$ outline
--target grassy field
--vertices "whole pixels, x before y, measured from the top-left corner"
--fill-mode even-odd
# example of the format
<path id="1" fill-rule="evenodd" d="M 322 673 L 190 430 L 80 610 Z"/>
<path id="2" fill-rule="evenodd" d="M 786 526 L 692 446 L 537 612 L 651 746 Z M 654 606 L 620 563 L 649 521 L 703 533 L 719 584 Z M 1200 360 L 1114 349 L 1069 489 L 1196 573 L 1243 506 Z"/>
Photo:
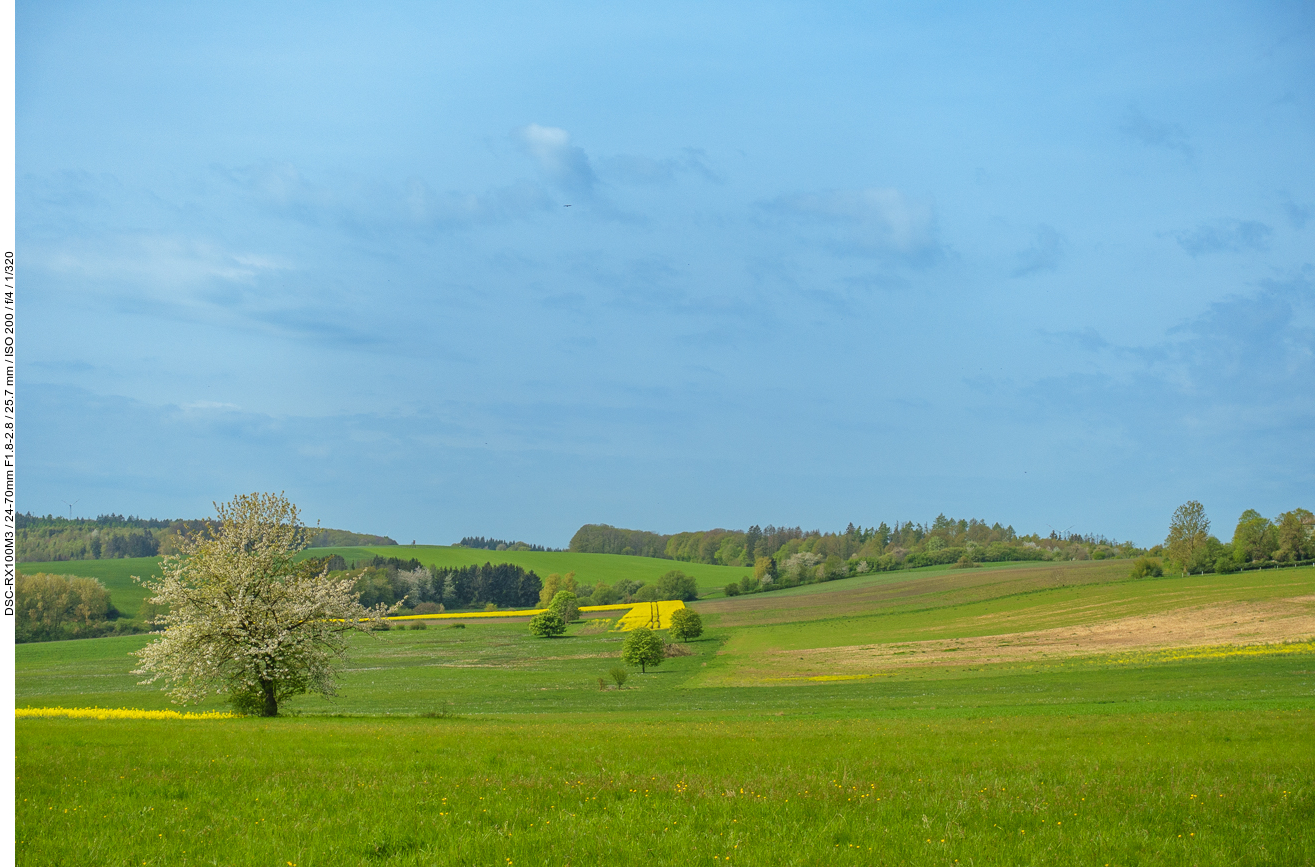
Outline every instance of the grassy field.
<path id="1" fill-rule="evenodd" d="M 668 571 L 678 569 L 694 577 L 698 582 L 701 594 L 718 591 L 753 570 L 745 568 L 682 562 L 664 559 L 618 555 L 563 552 L 495 551 L 454 546 L 400 546 L 312 549 L 305 553 L 315 556 L 341 555 L 349 561 L 378 556 L 417 559 L 426 566 L 455 567 L 493 563 L 511 563 L 544 577 L 550 574 L 575 572 L 577 583 L 594 585 L 600 582 L 611 584 L 623 579 L 651 583 Z"/>
<path id="2" fill-rule="evenodd" d="M 550 574 L 575 572 L 579 584 L 614 583 L 622 579 L 650 583 L 668 571 L 678 568 L 697 579 L 701 593 L 718 595 L 721 589 L 750 571 L 742 568 L 686 563 L 663 559 L 617 555 L 561 552 L 502 552 L 457 547 L 421 545 L 308 549 L 302 556 L 328 557 L 338 553 L 349 561 L 364 561 L 376 556 L 419 559 L 426 566 L 453 567 L 506 562 L 516 564 L 545 578 Z M 159 576 L 158 558 L 125 558 L 119 559 L 21 563 L 18 569 L 28 573 L 44 572 L 97 578 L 110 591 L 113 604 L 126 616 L 136 617 L 147 594 L 143 588 L 132 581 L 133 574 L 142 577 Z"/>
<path id="3" fill-rule="evenodd" d="M 1311 863 L 1315 751 L 1309 750 L 1310 711 L 975 719 L 779 721 L 690 721 L 632 713 L 605 720 L 301 719 L 209 723 L 19 721 L 17 842 L 22 864 L 500 865 L 635 864 L 859 865 L 1180 864 L 1302 865 Z"/>
<path id="4" fill-rule="evenodd" d="M 1315 864 L 1315 686 L 1315 568 L 1127 582 L 1126 562 L 933 570 L 851 579 L 775 593 L 695 603 L 710 628 L 689 650 L 616 690 L 597 683 L 618 660 L 621 636 L 597 622 L 576 624 L 563 639 L 533 639 L 523 624 L 495 622 L 388 632 L 356 642 L 337 700 L 304 697 L 288 703 L 284 719 L 201 722 L 20 720 L 17 837 L 23 864 L 692 864 Z M 148 636 L 18 646 L 18 705 L 168 707 L 161 691 L 136 684 L 130 655 Z"/>
<path id="5" fill-rule="evenodd" d="M 23 563 L 17 564 L 20 571 L 30 574 L 43 572 L 64 575 L 73 575 L 98 579 L 109 591 L 112 603 L 126 617 L 136 617 L 147 594 L 145 589 L 131 580 L 134 575 L 144 578 L 159 577 L 159 558 L 131 558 Z"/>
<path id="6" fill-rule="evenodd" d="M 739 599 L 699 603 L 698 608 L 712 624 L 727 630 L 726 665 L 709 674 L 736 684 L 783 678 L 878 675 L 917 664 L 955 664 L 1042 660 L 1195 646 L 1220 647 L 1315 638 L 1315 568 L 1281 569 L 1231 574 L 1128 580 L 1126 561 L 1060 564 L 1007 564 L 968 572 L 948 570 L 886 573 Z"/>

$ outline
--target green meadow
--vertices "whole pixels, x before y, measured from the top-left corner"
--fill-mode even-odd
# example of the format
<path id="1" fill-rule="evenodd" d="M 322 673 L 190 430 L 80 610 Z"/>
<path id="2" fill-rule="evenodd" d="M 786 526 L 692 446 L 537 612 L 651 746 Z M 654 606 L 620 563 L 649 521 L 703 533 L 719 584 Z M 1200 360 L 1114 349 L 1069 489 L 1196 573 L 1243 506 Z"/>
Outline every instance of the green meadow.
<path id="1" fill-rule="evenodd" d="M 19 863 L 30 864 L 772 864 L 1315 864 L 1315 629 L 1310 628 L 1315 568 L 1128 581 L 1126 561 L 891 573 L 695 604 L 709 628 L 687 651 L 616 689 L 606 679 L 623 637 L 598 620 L 578 623 L 562 639 L 533 639 L 522 622 L 396 629 L 356 640 L 336 699 L 298 698 L 275 720 L 167 721 L 18 720 Z M 131 655 L 148 635 L 17 646 L 17 705 L 168 708 L 165 694 L 135 681 Z M 988 659 L 982 646 L 1014 648 L 1023 651 Z"/>
<path id="2" fill-rule="evenodd" d="M 351 547 L 306 549 L 302 557 L 326 557 L 338 554 L 349 562 L 365 561 L 377 556 L 419 560 L 426 566 L 455 567 L 493 563 L 513 563 L 544 578 L 549 574 L 574 572 L 579 584 L 614 583 L 621 580 L 651 583 L 669 570 L 679 569 L 696 578 L 702 595 L 720 594 L 721 589 L 752 570 L 740 568 L 620 555 L 561 552 L 497 551 L 457 547 L 418 545 L 409 546 Z M 132 580 L 132 576 L 146 578 L 159 575 L 159 558 L 122 558 L 114 559 L 20 563 L 19 569 L 28 573 L 43 572 L 96 578 L 109 590 L 114 604 L 125 616 L 136 617 L 147 594 L 143 587 Z"/>
<path id="3" fill-rule="evenodd" d="M 487 563 L 510 563 L 534 572 L 543 578 L 552 573 L 564 574 L 574 572 L 579 584 L 613 583 L 623 580 L 651 583 L 668 571 L 678 569 L 694 577 L 698 582 L 701 594 L 709 594 L 753 571 L 746 568 L 682 562 L 664 559 L 620 555 L 565 552 L 503 551 L 465 548 L 457 546 L 403 545 L 399 546 L 307 549 L 306 556 L 324 557 L 339 554 L 349 561 L 364 560 L 375 556 L 417 559 L 425 566 L 458 567 Z"/>
<path id="4" fill-rule="evenodd" d="M 145 579 L 159 576 L 159 558 L 153 557 L 93 560 L 83 560 L 19 563 L 17 569 L 28 574 L 47 573 L 95 578 L 103 584 L 110 593 L 113 604 L 124 616 L 136 618 L 148 594 L 144 587 L 132 580 L 132 575 Z"/>

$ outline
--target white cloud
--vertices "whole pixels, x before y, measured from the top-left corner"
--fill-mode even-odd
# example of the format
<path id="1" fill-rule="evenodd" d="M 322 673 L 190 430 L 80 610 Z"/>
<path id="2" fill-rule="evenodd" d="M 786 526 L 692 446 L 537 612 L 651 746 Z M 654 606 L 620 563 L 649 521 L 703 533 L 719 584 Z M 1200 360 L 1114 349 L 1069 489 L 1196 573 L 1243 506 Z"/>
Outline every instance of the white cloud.
<path id="1" fill-rule="evenodd" d="M 546 127 L 531 123 L 515 131 L 514 136 L 524 151 L 536 161 L 547 176 L 565 191 L 582 195 L 590 195 L 597 179 L 588 156 L 582 148 L 572 144 L 570 135 L 564 128 Z"/>

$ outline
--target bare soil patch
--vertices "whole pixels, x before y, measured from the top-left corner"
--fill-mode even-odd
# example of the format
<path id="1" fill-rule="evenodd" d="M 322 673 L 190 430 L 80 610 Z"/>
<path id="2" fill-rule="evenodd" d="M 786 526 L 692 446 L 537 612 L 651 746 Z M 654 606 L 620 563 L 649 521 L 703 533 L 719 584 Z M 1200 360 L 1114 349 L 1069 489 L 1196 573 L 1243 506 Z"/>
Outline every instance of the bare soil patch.
<path id="1" fill-rule="evenodd" d="M 970 638 L 870 644 L 765 653 L 752 668 L 770 669 L 772 678 L 815 677 L 819 675 L 862 675 L 925 666 L 983 664 L 1204 646 L 1268 644 L 1315 639 L 1315 598 L 1310 596 L 1257 602 L 1234 602 L 1208 605 L 1152 615 L 1130 616 L 1084 625 Z"/>

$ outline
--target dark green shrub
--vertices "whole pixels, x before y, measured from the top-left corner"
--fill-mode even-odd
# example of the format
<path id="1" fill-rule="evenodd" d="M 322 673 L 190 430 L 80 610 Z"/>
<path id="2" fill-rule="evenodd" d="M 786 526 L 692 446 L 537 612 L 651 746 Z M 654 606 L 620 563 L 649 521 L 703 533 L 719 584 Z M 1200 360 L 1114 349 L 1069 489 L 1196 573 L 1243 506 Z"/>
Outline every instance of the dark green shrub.
<path id="1" fill-rule="evenodd" d="M 529 625 L 530 632 L 535 636 L 547 638 L 559 636 L 566 632 L 566 624 L 562 617 L 553 611 L 549 610 L 541 613 L 532 618 Z"/>
<path id="2" fill-rule="evenodd" d="M 1134 561 L 1129 574 L 1131 578 L 1136 579 L 1148 577 L 1161 577 L 1163 574 L 1163 567 L 1159 560 L 1149 557 L 1141 557 Z"/>
<path id="3" fill-rule="evenodd" d="M 656 585 L 659 600 L 672 600 L 691 601 L 698 598 L 698 591 L 696 579 L 680 570 L 670 570 L 659 578 Z"/>

